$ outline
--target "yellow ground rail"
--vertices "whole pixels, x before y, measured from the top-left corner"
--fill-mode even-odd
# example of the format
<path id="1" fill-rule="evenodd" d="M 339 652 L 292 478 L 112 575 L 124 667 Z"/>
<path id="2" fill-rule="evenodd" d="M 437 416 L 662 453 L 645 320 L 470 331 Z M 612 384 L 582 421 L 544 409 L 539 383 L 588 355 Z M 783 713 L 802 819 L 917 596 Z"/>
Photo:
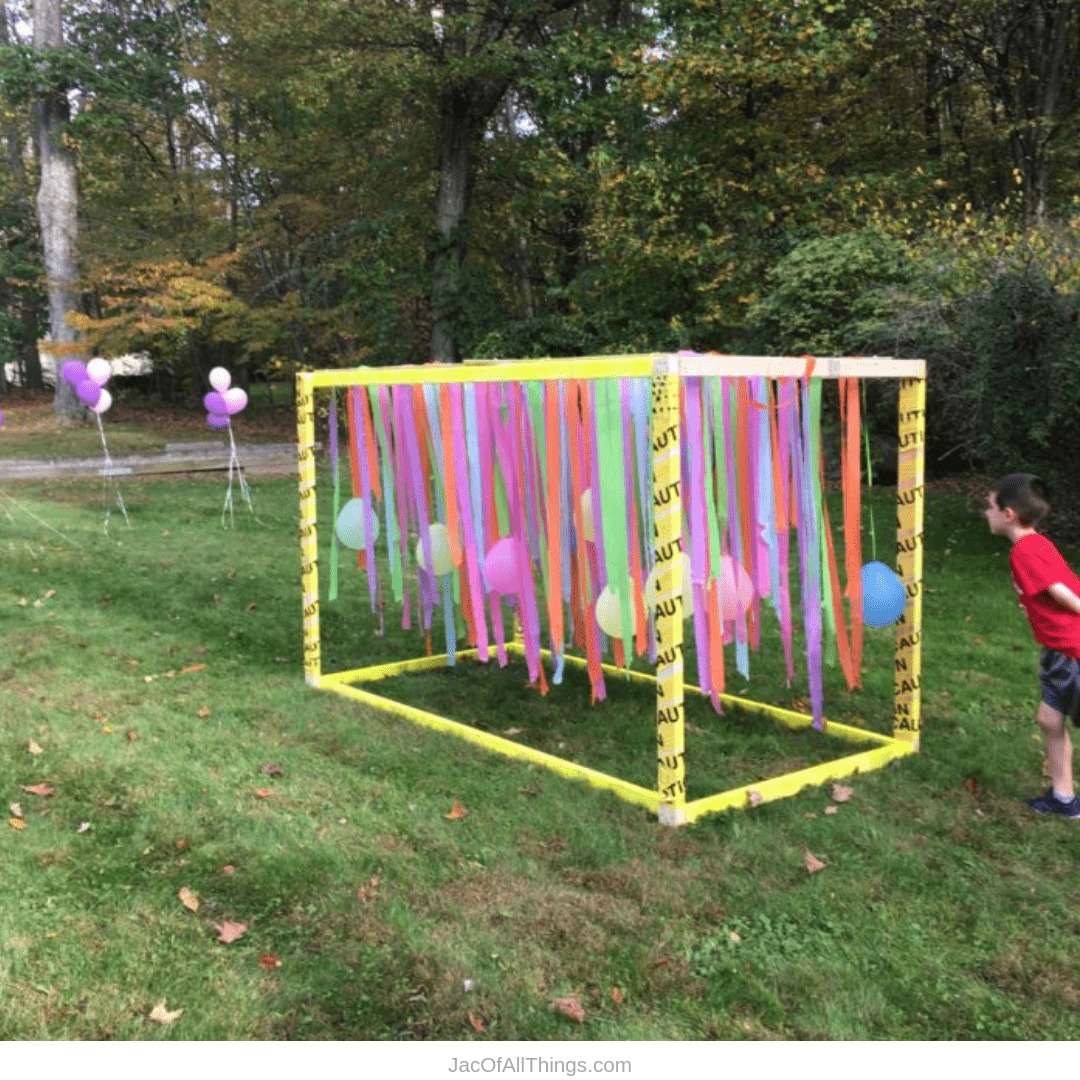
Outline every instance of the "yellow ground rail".
<path id="1" fill-rule="evenodd" d="M 623 356 L 316 371 L 297 375 L 297 401 L 304 662 L 306 682 L 429 728 L 448 733 L 509 757 L 547 768 L 565 778 L 581 780 L 656 813 L 663 824 L 677 825 L 692 822 L 709 813 L 750 806 L 792 796 L 804 788 L 876 769 L 918 750 L 921 725 L 922 561 L 925 424 L 925 361 L 884 358 L 799 358 L 660 355 Z M 382 679 L 445 666 L 448 656 L 432 656 L 335 673 L 321 671 L 314 420 L 314 391 L 347 386 L 648 377 L 653 380 L 653 500 L 666 511 L 657 517 L 654 555 L 660 572 L 656 607 L 657 673 L 629 672 L 629 679 L 652 687 L 657 701 L 657 789 L 652 790 L 439 715 L 380 696 L 362 687 Z M 683 659 L 679 398 L 679 379 L 694 376 L 790 378 L 811 375 L 819 377 L 887 378 L 899 381 L 897 520 L 898 571 L 910 601 L 895 630 L 894 735 L 887 736 L 826 720 L 823 734 L 870 747 L 835 760 L 687 802 Z M 723 694 L 723 705 L 767 717 L 794 728 L 811 726 L 811 716 Z M 459 661 L 477 656 L 475 649 L 457 652 Z M 605 665 L 605 672 L 626 677 L 628 672 Z M 585 665 L 583 659 L 566 654 L 566 663 Z M 507 643 L 508 652 L 521 654 L 520 644 Z"/>

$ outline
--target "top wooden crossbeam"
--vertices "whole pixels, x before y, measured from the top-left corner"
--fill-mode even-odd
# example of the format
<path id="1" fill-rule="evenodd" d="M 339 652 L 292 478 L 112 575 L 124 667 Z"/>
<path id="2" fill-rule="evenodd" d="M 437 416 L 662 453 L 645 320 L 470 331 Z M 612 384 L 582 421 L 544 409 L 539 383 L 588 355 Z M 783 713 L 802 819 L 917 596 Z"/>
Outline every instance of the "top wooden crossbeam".
<path id="1" fill-rule="evenodd" d="M 777 357 L 730 356 L 715 354 L 639 354 L 631 355 L 515 360 L 468 361 L 460 364 L 433 364 L 317 370 L 309 375 L 313 389 L 359 385 L 384 385 L 540 381 L 583 379 L 648 377 L 655 375 L 673 375 L 687 377 L 761 377 L 777 379 L 805 377 L 844 378 L 926 379 L 926 360 L 879 357 Z"/>

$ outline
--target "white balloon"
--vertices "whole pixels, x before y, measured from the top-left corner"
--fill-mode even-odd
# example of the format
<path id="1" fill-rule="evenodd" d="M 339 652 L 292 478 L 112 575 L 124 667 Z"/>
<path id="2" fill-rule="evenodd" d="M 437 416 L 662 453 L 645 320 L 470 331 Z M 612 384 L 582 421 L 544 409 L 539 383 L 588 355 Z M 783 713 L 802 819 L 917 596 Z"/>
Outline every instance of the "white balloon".
<path id="1" fill-rule="evenodd" d="M 621 606 L 618 594 L 612 590 L 609 586 L 605 586 L 598 597 L 595 608 L 597 622 L 601 629 L 608 637 L 621 639 L 623 635 L 623 627 L 621 615 Z M 630 634 L 636 634 L 636 619 L 634 607 L 630 608 Z"/>
<path id="2" fill-rule="evenodd" d="M 209 374 L 209 381 L 214 390 L 223 393 L 231 387 L 231 376 L 227 369 L 219 366 L 212 369 Z"/>
<path id="3" fill-rule="evenodd" d="M 92 411 L 98 414 L 103 414 L 111 407 L 112 399 L 110 392 L 103 388 L 98 402 L 92 407 Z"/>
<path id="4" fill-rule="evenodd" d="M 688 555 L 682 554 L 682 586 L 683 618 L 689 618 L 693 613 L 694 607 L 691 574 L 691 561 Z M 659 567 L 654 565 L 646 579 L 644 586 L 646 609 L 651 619 L 653 615 L 653 610 L 659 597 Z"/>
<path id="5" fill-rule="evenodd" d="M 226 406 L 226 410 L 229 415 L 233 415 L 243 410 L 246 406 L 248 402 L 248 397 L 245 391 L 240 387 L 228 389 L 221 393 Z"/>
<path id="6" fill-rule="evenodd" d="M 103 358 L 95 357 L 88 362 L 86 366 L 87 374 L 90 380 L 100 387 L 104 386 L 111 376 L 111 366 L 109 362 Z"/>

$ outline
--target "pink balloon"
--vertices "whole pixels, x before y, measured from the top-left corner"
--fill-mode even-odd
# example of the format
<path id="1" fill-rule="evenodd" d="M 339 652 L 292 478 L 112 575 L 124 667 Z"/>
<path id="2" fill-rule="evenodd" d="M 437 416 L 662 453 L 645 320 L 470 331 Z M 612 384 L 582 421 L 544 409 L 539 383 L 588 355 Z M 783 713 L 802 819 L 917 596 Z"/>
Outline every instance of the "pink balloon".
<path id="1" fill-rule="evenodd" d="M 755 592 L 750 576 L 742 565 L 729 555 L 721 557 L 720 587 L 721 609 L 722 620 L 726 623 L 734 622 L 740 614 L 745 613 L 752 604 Z"/>
<path id="2" fill-rule="evenodd" d="M 230 426 L 230 420 L 228 416 L 216 413 L 208 413 L 207 422 L 209 427 L 216 430 L 224 430 Z"/>
<path id="3" fill-rule="evenodd" d="M 77 395 L 84 404 L 92 409 L 98 404 L 102 393 L 102 387 L 89 378 L 86 378 L 79 382 L 76 388 Z"/>
<path id="4" fill-rule="evenodd" d="M 78 387 L 79 384 L 89 378 L 89 376 L 86 365 L 79 361 L 75 360 L 68 360 L 63 365 L 61 371 L 63 378 L 74 387 Z"/>
<path id="5" fill-rule="evenodd" d="M 224 401 L 225 407 L 225 411 L 230 415 L 237 414 L 245 408 L 248 402 L 248 398 L 246 393 L 242 388 L 234 387 L 227 390 L 221 395 Z"/>
<path id="6" fill-rule="evenodd" d="M 222 415 L 227 412 L 226 404 L 223 395 L 219 392 L 213 391 L 208 393 L 204 397 L 204 405 L 208 412 Z"/>
<path id="7" fill-rule="evenodd" d="M 517 594 L 519 589 L 520 563 L 522 545 L 513 537 L 507 536 L 497 541 L 485 556 L 483 570 L 490 591 L 507 594 Z"/>

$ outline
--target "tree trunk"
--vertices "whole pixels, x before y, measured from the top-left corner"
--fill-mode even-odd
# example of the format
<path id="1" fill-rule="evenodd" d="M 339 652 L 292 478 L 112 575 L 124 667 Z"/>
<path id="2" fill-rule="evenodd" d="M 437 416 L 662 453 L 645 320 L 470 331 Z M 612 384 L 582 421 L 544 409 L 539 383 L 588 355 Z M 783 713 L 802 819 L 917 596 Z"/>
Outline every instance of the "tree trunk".
<path id="1" fill-rule="evenodd" d="M 77 223 L 78 199 L 75 153 L 64 144 L 64 128 L 70 117 L 65 87 L 41 86 L 35 105 L 35 123 L 40 174 L 37 208 L 43 247 L 49 309 L 50 327 L 56 384 L 54 412 L 70 416 L 82 408 L 74 390 L 59 374 L 62 364 L 77 353 L 78 332 L 67 321 L 68 314 L 78 310 Z M 33 47 L 40 52 L 63 44 L 61 1 L 57 0 L 33 0 Z"/>

